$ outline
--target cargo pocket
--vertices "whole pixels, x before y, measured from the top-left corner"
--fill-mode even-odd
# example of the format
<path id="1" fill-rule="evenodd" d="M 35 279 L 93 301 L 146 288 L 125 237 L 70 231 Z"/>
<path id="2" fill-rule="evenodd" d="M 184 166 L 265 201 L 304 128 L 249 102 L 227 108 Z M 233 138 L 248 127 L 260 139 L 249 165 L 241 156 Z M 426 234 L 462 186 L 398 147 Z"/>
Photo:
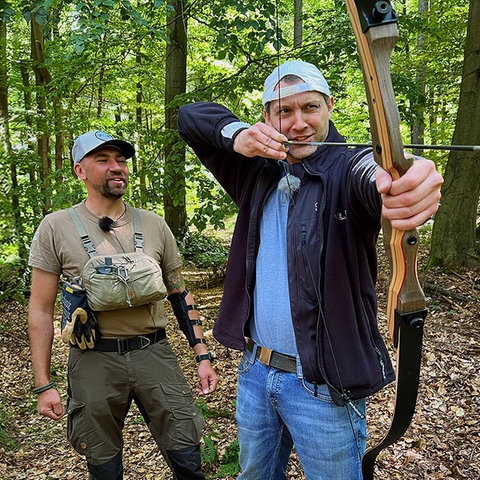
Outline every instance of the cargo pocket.
<path id="1" fill-rule="evenodd" d="M 165 407 L 170 411 L 170 419 L 167 436 L 169 437 L 167 442 L 170 446 L 166 448 L 172 448 L 176 449 L 198 443 L 201 437 L 204 423 L 203 419 L 196 406 L 191 391 L 187 384 L 181 383 L 179 384 L 168 384 L 160 385 L 165 403 Z M 161 431 L 161 426 L 156 426 L 157 431 Z M 165 423 L 163 427 L 165 430 Z"/>
<path id="2" fill-rule="evenodd" d="M 85 402 L 79 402 L 69 397 L 67 404 L 67 437 L 71 445 L 79 454 L 89 457 L 89 445 L 87 437 L 87 431 L 88 431 L 85 419 Z"/>

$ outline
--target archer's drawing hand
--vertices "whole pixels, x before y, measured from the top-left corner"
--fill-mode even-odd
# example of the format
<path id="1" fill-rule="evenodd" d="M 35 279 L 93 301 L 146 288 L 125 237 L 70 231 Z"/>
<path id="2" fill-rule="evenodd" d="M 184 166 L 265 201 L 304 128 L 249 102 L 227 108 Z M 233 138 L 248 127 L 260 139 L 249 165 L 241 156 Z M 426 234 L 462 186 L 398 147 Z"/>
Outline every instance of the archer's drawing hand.
<path id="1" fill-rule="evenodd" d="M 289 140 L 284 135 L 280 133 L 272 127 L 262 122 L 258 122 L 247 129 L 241 131 L 234 140 L 234 150 L 239 153 L 247 157 L 253 157 L 258 156 L 278 160 L 282 160 L 286 159 L 288 149 L 281 143 Z"/>
<path id="2" fill-rule="evenodd" d="M 415 161 L 403 176 L 396 180 L 392 180 L 390 174 L 381 168 L 377 168 L 376 182 L 379 193 L 381 193 L 383 202 L 382 215 L 390 221 L 393 228 L 400 230 L 408 230 L 418 227 L 431 217 L 438 209 L 441 196 L 440 190 L 444 179 L 436 170 L 435 165 L 432 161 L 425 159 L 420 159 Z"/>

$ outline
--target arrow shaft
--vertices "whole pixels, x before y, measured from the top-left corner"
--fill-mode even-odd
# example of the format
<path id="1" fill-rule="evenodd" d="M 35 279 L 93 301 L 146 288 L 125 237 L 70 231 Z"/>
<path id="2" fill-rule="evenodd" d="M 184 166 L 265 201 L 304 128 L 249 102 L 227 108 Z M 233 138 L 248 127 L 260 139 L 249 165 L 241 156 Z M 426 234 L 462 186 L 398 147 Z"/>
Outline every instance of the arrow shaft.
<path id="1" fill-rule="evenodd" d="M 464 151 L 480 151 L 480 145 L 437 145 L 415 144 L 405 144 L 403 148 L 410 149 L 420 149 L 441 150 Z M 283 144 L 288 147 L 290 145 L 319 146 L 317 147 L 324 146 L 335 147 L 339 146 L 356 147 L 373 147 L 372 144 L 364 143 L 353 143 L 331 142 L 309 142 L 291 141 L 287 141 Z"/>

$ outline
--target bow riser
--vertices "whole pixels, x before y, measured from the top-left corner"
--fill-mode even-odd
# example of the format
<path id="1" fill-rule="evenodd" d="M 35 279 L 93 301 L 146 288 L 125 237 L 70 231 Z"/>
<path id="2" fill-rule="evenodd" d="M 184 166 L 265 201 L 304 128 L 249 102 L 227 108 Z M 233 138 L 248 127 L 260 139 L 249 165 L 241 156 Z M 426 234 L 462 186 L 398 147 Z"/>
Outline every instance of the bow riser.
<path id="1" fill-rule="evenodd" d="M 389 67 L 391 55 L 398 38 L 398 29 L 396 23 L 389 22 L 373 27 L 371 22 L 364 34 L 358 12 L 365 16 L 365 11 L 370 11 L 371 5 L 367 2 L 367 10 L 358 7 L 361 0 L 347 0 L 347 5 L 353 29 L 355 33 L 363 71 L 369 108 L 374 158 L 379 165 L 390 173 L 393 179 L 397 179 L 406 172 L 413 162 L 412 156 L 405 157 L 400 130 L 400 119 L 391 80 Z M 417 258 L 419 239 L 418 232 L 414 230 L 407 232 L 393 230 L 387 220 L 382 220 L 384 242 L 391 269 L 388 313 L 389 329 L 392 340 L 397 336 L 394 330 L 394 312 L 397 308 L 401 312 L 415 311 L 424 307 L 424 298 L 417 277 Z"/>
<path id="2" fill-rule="evenodd" d="M 395 311 L 404 314 L 425 309 L 425 298 L 418 279 L 417 268 L 419 237 L 417 230 L 406 231 L 406 232 L 393 229 L 391 235 L 388 246 L 385 250 L 389 251 L 390 271 L 389 301 L 387 307 L 387 317 L 389 320 L 389 332 L 395 347 L 397 347 L 397 334 L 395 322 L 391 320 L 395 318 Z M 385 221 L 383 224 L 383 235 L 390 224 Z"/>

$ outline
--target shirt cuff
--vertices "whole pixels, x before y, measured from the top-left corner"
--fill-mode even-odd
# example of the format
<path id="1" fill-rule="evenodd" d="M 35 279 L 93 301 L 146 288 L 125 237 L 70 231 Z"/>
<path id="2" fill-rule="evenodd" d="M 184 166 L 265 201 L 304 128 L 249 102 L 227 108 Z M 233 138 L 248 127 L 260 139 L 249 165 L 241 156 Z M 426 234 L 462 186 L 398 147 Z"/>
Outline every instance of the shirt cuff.
<path id="1" fill-rule="evenodd" d="M 222 137 L 227 138 L 233 140 L 234 137 L 237 132 L 243 129 L 249 128 L 250 124 L 243 122 L 238 121 L 240 122 L 234 122 L 230 123 L 224 127 L 222 128 L 221 133 Z"/>

